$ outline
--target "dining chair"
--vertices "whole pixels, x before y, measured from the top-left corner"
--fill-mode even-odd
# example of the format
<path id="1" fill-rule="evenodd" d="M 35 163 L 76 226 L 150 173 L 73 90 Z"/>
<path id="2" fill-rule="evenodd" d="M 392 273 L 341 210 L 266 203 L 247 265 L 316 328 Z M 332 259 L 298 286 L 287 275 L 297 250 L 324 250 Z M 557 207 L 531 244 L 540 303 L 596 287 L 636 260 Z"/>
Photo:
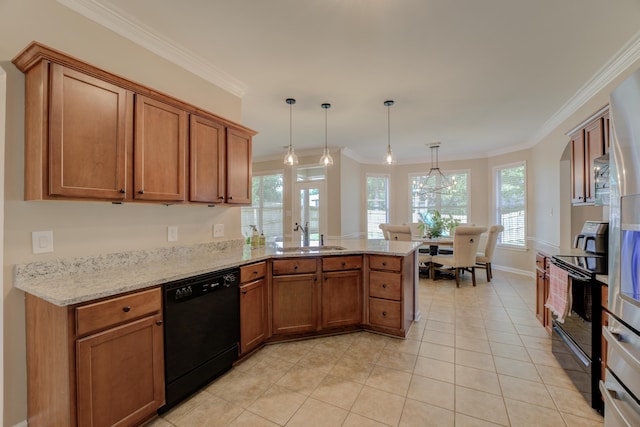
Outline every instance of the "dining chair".
<path id="1" fill-rule="evenodd" d="M 486 273 L 487 281 L 490 282 L 493 276 L 492 273 L 492 259 L 497 242 L 498 237 L 500 232 L 504 231 L 504 226 L 497 224 L 489 227 L 484 253 L 480 252 L 476 253 L 476 267 L 486 269 Z"/>
<path id="2" fill-rule="evenodd" d="M 383 224 L 378 225 L 382 230 L 386 240 L 408 241 L 412 241 L 412 234 L 411 227 L 407 225 L 399 225 Z"/>
<path id="3" fill-rule="evenodd" d="M 453 254 L 449 255 L 435 255 L 431 257 L 430 277 L 435 280 L 436 264 L 442 265 L 436 270 L 444 270 L 446 266 L 453 268 L 457 287 L 459 287 L 459 274 L 465 270 L 471 271 L 473 286 L 476 286 L 475 268 L 476 264 L 476 256 L 481 234 L 487 230 L 486 227 L 468 226 L 459 226 L 455 228 L 453 239 Z"/>

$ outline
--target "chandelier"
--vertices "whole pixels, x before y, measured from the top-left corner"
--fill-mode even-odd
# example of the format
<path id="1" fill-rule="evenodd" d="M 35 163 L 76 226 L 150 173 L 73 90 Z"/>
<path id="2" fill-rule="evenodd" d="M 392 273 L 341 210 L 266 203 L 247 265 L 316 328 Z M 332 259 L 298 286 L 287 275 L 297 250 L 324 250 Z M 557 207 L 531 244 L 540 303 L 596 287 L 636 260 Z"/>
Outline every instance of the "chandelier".
<path id="1" fill-rule="evenodd" d="M 455 177 L 448 178 L 440 169 L 438 162 L 439 160 L 438 153 L 440 142 L 428 144 L 431 152 L 431 167 L 426 177 L 420 182 L 413 182 L 414 188 L 420 198 L 424 199 L 434 194 L 440 194 L 447 193 L 455 183 Z"/>

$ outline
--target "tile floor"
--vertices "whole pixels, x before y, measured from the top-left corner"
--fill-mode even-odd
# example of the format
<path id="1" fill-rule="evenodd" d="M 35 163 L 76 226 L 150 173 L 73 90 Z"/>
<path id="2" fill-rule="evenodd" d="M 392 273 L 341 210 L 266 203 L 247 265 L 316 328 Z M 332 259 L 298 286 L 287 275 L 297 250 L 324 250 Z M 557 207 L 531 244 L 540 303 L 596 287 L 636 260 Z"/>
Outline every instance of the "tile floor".
<path id="1" fill-rule="evenodd" d="M 414 324 L 406 340 L 364 332 L 267 346 L 180 405 L 147 425 L 152 427 L 235 426 L 502 426 L 603 426 L 602 416 L 592 410 L 557 363 L 551 352 L 551 339 L 534 316 L 535 284 L 533 278 L 497 271 L 491 283 L 487 283 L 480 271 L 477 288 L 472 286 L 467 274 L 458 289 L 451 280 L 419 280 L 419 303 L 422 319 Z"/>

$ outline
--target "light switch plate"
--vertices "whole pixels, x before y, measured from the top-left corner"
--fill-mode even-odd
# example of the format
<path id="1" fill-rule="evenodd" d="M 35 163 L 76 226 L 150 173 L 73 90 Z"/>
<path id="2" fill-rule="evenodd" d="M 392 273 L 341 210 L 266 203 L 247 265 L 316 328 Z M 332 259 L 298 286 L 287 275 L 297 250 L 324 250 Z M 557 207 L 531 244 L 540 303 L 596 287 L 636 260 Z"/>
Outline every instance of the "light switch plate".
<path id="1" fill-rule="evenodd" d="M 174 242 L 178 240 L 178 227 L 176 226 L 169 226 L 167 229 L 167 240 L 170 242 Z"/>
<path id="2" fill-rule="evenodd" d="M 32 234 L 32 250 L 33 254 L 48 253 L 53 252 L 53 231 L 33 231 Z"/>
<path id="3" fill-rule="evenodd" d="M 224 224 L 214 224 L 213 229 L 213 237 L 224 237 Z"/>

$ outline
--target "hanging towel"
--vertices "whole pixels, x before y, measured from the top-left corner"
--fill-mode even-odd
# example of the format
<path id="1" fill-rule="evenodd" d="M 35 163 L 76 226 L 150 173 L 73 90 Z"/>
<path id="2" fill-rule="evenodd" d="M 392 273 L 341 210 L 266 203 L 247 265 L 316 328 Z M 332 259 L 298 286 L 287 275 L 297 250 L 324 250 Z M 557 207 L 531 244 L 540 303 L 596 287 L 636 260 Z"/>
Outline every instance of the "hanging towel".
<path id="1" fill-rule="evenodd" d="M 557 320 L 561 323 L 564 323 L 564 319 L 570 312 L 570 308 L 572 303 L 571 298 L 571 282 L 569 279 L 567 271 L 551 263 L 550 268 L 550 286 L 548 298 L 544 306 L 548 308 L 557 316 Z"/>

